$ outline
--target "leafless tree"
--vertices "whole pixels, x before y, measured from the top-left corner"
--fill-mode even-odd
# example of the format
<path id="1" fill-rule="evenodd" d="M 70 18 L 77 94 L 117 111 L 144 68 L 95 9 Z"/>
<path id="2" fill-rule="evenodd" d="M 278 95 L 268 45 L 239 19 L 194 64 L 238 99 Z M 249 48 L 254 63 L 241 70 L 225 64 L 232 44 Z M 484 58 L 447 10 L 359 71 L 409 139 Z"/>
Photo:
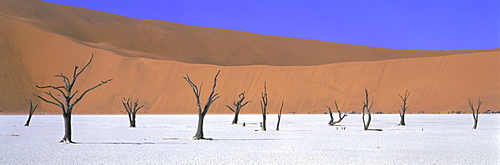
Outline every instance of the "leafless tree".
<path id="1" fill-rule="evenodd" d="M 37 109 L 38 105 L 33 106 L 33 104 L 31 98 L 28 100 L 26 101 L 28 102 L 30 106 L 29 115 L 27 120 L 24 126 L 29 126 L 32 116 L 36 110 L 36 107 Z"/>
<path id="2" fill-rule="evenodd" d="M 203 126 L 204 118 L 208 111 L 212 103 L 219 98 L 219 94 L 215 92 L 217 78 L 220 72 L 220 69 L 215 76 L 212 90 L 204 107 L 202 108 L 200 104 L 200 99 L 201 89 L 203 84 L 201 84 L 199 88 L 191 81 L 187 73 L 184 78 L 188 83 L 191 87 L 193 91 L 195 96 L 198 114 L 198 125 L 196 134 L 193 137 L 194 140 L 198 140 L 205 139 L 203 132 Z"/>
<path id="3" fill-rule="evenodd" d="M 233 102 L 234 107 L 235 107 L 234 109 L 229 106 L 230 105 L 224 105 L 228 108 L 233 112 L 235 113 L 234 120 L 233 118 L 232 124 L 237 124 L 238 120 L 238 116 L 242 107 L 246 105 L 252 101 L 244 101 L 245 99 L 245 92 L 241 93 L 238 95 L 239 99 L 236 103 L 236 101 Z"/>
<path id="4" fill-rule="evenodd" d="M 65 134 L 60 142 L 73 143 L 71 137 L 72 133 L 71 126 L 71 117 L 72 111 L 74 107 L 89 91 L 93 90 L 102 85 L 108 82 L 113 80 L 111 79 L 107 80 L 100 83 L 86 90 L 79 96 L 75 97 L 79 92 L 77 89 L 76 92 L 73 88 L 75 84 L 78 77 L 91 63 L 94 55 L 92 54 L 91 58 L 85 66 L 79 70 L 79 66 L 75 66 L 74 69 L 72 79 L 69 78 L 61 73 L 61 74 L 54 76 L 62 78 L 64 85 L 60 86 L 35 86 L 41 89 L 46 89 L 46 88 L 55 90 L 58 92 L 57 97 L 49 91 L 42 91 L 52 99 L 52 101 L 45 98 L 36 94 L 33 95 L 48 103 L 55 105 L 61 108 L 64 120 L 65 130 Z"/>
<path id="5" fill-rule="evenodd" d="M 339 116 L 339 120 L 338 121 L 334 121 L 333 115 L 331 110 L 330 107 L 327 106 L 327 110 L 328 109 L 331 120 L 328 122 L 329 126 L 334 126 L 336 124 L 341 122 L 347 115 L 347 113 L 344 113 L 343 116 L 340 110 L 339 111 L 338 105 L 336 101 L 334 101 L 335 105 L 337 111 Z"/>
<path id="6" fill-rule="evenodd" d="M 470 108 L 471 109 L 474 121 L 473 129 L 476 129 L 477 128 L 478 118 L 479 110 L 482 103 L 482 102 L 479 97 L 478 100 L 478 105 L 476 109 L 474 107 L 473 103 L 470 99 L 469 97 L 468 100 L 468 101 Z"/>
<path id="7" fill-rule="evenodd" d="M 407 104 L 407 98 L 408 98 L 410 94 L 407 89 L 404 95 L 404 96 L 399 95 L 403 103 L 404 104 L 400 104 L 401 111 L 399 111 L 400 118 L 400 122 L 399 125 L 405 125 L 405 113 L 408 107 Z"/>
<path id="8" fill-rule="evenodd" d="M 363 105 L 362 116 L 363 120 L 364 128 L 365 131 L 369 130 L 376 131 L 382 131 L 382 129 L 369 129 L 369 128 L 371 121 L 371 114 L 370 109 L 372 108 L 373 104 L 373 97 L 372 95 L 371 104 L 370 102 L 368 90 L 365 87 L 365 101 L 363 101 L 364 107 Z M 367 118 L 365 121 L 365 114 L 367 114 Z"/>
<path id="9" fill-rule="evenodd" d="M 122 103 L 128 114 L 129 121 L 130 125 L 130 127 L 136 127 L 136 119 L 135 121 L 137 111 L 141 109 L 144 105 L 139 106 L 138 102 L 138 98 L 133 105 L 131 101 L 130 103 L 130 98 L 126 99 L 123 97 Z"/>
<path id="10" fill-rule="evenodd" d="M 261 107 L 262 111 L 263 119 L 262 126 L 262 130 L 265 131 L 266 131 L 266 116 L 267 112 L 266 111 L 268 102 L 266 82 L 264 84 L 264 91 L 262 92 L 261 93 L 262 96 L 260 102 Z"/>
<path id="11" fill-rule="evenodd" d="M 282 113 L 282 109 L 284 104 L 284 101 L 282 101 L 282 102 L 278 116 L 278 118 L 276 130 L 279 131 L 280 121 Z"/>

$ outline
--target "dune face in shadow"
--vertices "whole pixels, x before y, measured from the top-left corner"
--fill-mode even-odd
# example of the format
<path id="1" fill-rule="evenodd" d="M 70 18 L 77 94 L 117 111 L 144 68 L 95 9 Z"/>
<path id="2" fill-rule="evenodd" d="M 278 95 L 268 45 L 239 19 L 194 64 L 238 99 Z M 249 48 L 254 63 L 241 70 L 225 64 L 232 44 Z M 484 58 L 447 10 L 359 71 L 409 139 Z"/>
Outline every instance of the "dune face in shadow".
<path id="1" fill-rule="evenodd" d="M 482 109 L 498 110 L 500 97 L 500 49 L 460 51 L 424 51 L 384 49 L 262 35 L 226 30 L 188 26 L 160 21 L 132 19 L 96 11 L 29 0 L 0 1 L 0 68 L 2 75 L 0 82 L 0 112 L 6 114 L 27 113 L 25 100 L 42 91 L 35 90 L 35 85 L 57 85 L 61 81 L 53 76 L 62 72 L 69 75 L 74 65 L 85 63 L 92 53 L 96 55 L 94 61 L 75 88 L 79 89 L 99 82 L 103 79 L 114 78 L 110 84 L 89 94 L 75 109 L 75 113 L 125 113 L 119 98 L 126 97 L 139 98 L 145 106 L 141 113 L 197 113 L 191 90 L 182 78 L 188 71 L 194 83 L 210 83 L 214 72 L 221 69 L 217 91 L 222 97 L 213 104 L 209 113 L 231 113 L 223 104 L 231 104 L 238 94 L 245 91 L 247 98 L 252 101 L 241 113 L 260 113 L 258 102 L 262 83 L 267 80 L 269 99 L 269 113 L 278 113 L 280 100 L 287 100 L 285 113 L 325 113 L 327 105 L 332 105 L 335 98 L 341 110 L 361 112 L 364 87 L 369 88 L 375 97 L 373 110 L 397 113 L 400 94 L 407 90 L 413 94 L 408 100 L 409 113 L 423 111 L 428 113 L 448 110 L 467 111 L 467 98 L 480 96 L 484 102 Z M 59 113 L 56 107 L 34 100 L 40 107 L 39 113 Z"/>

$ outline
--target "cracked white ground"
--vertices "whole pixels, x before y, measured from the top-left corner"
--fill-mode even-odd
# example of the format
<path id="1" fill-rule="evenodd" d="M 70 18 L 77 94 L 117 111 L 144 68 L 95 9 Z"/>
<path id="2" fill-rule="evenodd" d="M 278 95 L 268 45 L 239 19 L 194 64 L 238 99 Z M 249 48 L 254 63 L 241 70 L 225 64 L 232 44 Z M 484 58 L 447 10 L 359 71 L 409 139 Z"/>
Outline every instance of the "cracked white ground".
<path id="1" fill-rule="evenodd" d="M 268 114 L 267 131 L 255 131 L 260 129 L 258 124 L 262 118 L 257 114 L 240 114 L 238 125 L 231 125 L 233 115 L 219 115 L 207 114 L 204 126 L 204 136 L 214 140 L 189 140 L 196 132 L 197 115 L 139 115 L 137 117 L 137 128 L 129 128 L 127 115 L 73 115 L 73 140 L 77 144 L 63 144 L 58 142 L 64 135 L 63 120 L 61 115 L 34 115 L 29 127 L 23 126 L 28 115 L 0 115 L 0 164 L 500 164 L 500 114 L 480 114 L 477 130 L 472 130 L 473 120 L 471 114 L 406 114 L 406 126 L 397 126 L 399 119 L 398 114 L 372 115 L 372 122 L 370 128 L 380 128 L 384 131 L 364 131 L 360 114 L 351 114 L 341 122 L 339 127 L 327 125 L 329 118 L 328 114 L 314 115 L 283 114 L 279 131 L 275 131 L 277 114 Z M 245 121 L 246 127 L 240 126 Z"/>

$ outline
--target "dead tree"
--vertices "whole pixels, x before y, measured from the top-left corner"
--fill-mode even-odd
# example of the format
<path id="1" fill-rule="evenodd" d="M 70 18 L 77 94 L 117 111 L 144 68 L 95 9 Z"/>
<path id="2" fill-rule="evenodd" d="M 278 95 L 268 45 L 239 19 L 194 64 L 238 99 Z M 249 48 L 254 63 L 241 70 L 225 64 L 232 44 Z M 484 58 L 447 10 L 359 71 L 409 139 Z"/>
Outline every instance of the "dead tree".
<path id="1" fill-rule="evenodd" d="M 404 96 L 399 95 L 403 103 L 404 104 L 400 104 L 401 111 L 399 111 L 400 118 L 400 122 L 399 125 L 405 125 L 405 113 L 408 107 L 407 104 L 407 98 L 408 98 L 410 94 L 407 89 L 404 95 Z"/>
<path id="2" fill-rule="evenodd" d="M 478 118 L 479 110 L 482 103 L 482 102 L 479 97 L 478 100 L 478 105 L 476 109 L 475 109 L 473 104 L 471 100 L 470 99 L 469 97 L 468 100 L 468 101 L 470 108 L 471 109 L 474 121 L 473 129 L 476 129 L 477 128 Z"/>
<path id="3" fill-rule="evenodd" d="M 339 116 L 339 120 L 338 121 L 334 121 L 334 120 L 331 109 L 327 106 L 327 110 L 328 109 L 331 120 L 328 122 L 329 126 L 334 126 L 336 124 L 341 122 L 347 115 L 347 113 L 345 113 L 342 115 L 341 111 L 339 109 L 336 101 L 334 101 L 335 105 L 337 111 Z"/>
<path id="4" fill-rule="evenodd" d="M 124 96 L 122 102 L 126 110 L 127 111 L 130 125 L 130 127 L 136 127 L 136 119 L 135 121 L 137 111 L 141 109 L 144 105 L 139 106 L 138 101 L 138 99 L 136 100 L 134 104 L 133 105 L 131 101 L 130 103 L 130 98 L 127 99 L 126 100 Z"/>
<path id="5" fill-rule="evenodd" d="M 65 130 L 65 134 L 60 142 L 73 143 L 71 137 L 72 133 L 71 126 L 71 117 L 72 111 L 74 107 L 89 91 L 93 90 L 102 85 L 108 82 L 113 80 L 111 79 L 107 80 L 100 83 L 88 89 L 83 92 L 78 97 L 74 97 L 80 92 L 77 90 L 75 91 L 74 87 L 77 79 L 84 70 L 89 66 L 92 61 L 94 55 L 92 55 L 88 63 L 84 67 L 79 70 L 78 71 L 79 67 L 77 66 L 74 67 L 73 75 L 71 79 L 61 73 L 61 74 L 54 76 L 62 78 L 64 85 L 60 86 L 35 86 L 41 89 L 46 89 L 46 88 L 55 90 L 58 92 L 57 97 L 49 91 L 42 91 L 52 99 L 52 101 L 45 98 L 36 94 L 33 95 L 48 103 L 55 105 L 61 108 L 64 120 Z"/>
<path id="6" fill-rule="evenodd" d="M 363 120 L 364 128 L 365 131 L 369 130 L 374 131 L 382 131 L 382 129 L 369 129 L 369 128 L 371 121 L 371 114 L 370 109 L 372 108 L 373 102 L 373 97 L 372 95 L 371 104 L 370 102 L 368 90 L 365 87 L 365 101 L 363 101 L 364 107 L 363 105 L 362 116 Z M 365 121 L 365 114 L 367 114 L 367 118 Z"/>
<path id="7" fill-rule="evenodd" d="M 245 98 L 245 93 L 243 92 L 244 93 L 240 93 L 238 97 L 239 97 L 239 101 L 238 101 L 233 102 L 234 107 L 235 107 L 234 109 L 229 106 L 230 105 L 224 105 L 228 108 L 233 112 L 235 113 L 234 120 L 233 118 L 232 124 L 237 124 L 238 120 L 238 116 L 242 107 L 246 105 L 250 102 L 252 101 L 248 101 L 244 102 Z"/>
<path id="8" fill-rule="evenodd" d="M 38 105 L 35 105 L 34 108 L 32 102 L 31 98 L 28 100 L 26 101 L 28 102 L 30 106 L 29 115 L 27 120 L 24 126 L 29 126 L 32 116 L 36 110 L 36 109 Z"/>
<path id="9" fill-rule="evenodd" d="M 205 139 L 204 137 L 203 130 L 203 126 L 204 118 L 208 111 L 212 103 L 219 98 L 219 94 L 218 93 L 214 93 L 215 91 L 216 86 L 217 78 L 220 72 L 220 69 L 215 76 L 212 90 L 204 107 L 202 108 L 200 104 L 200 100 L 201 88 L 203 84 L 202 84 L 199 89 L 190 79 L 187 73 L 186 72 L 186 77 L 183 78 L 188 82 L 188 83 L 191 87 L 193 91 L 195 96 L 195 100 L 197 108 L 198 114 L 198 122 L 197 131 L 195 135 L 193 137 L 194 140 L 198 140 Z"/>
<path id="10" fill-rule="evenodd" d="M 261 93 L 262 96 L 261 97 L 260 103 L 262 111 L 263 120 L 262 125 L 262 130 L 265 131 L 266 131 L 266 116 L 267 112 L 266 112 L 268 101 L 266 85 L 266 81 L 264 84 L 264 91 L 262 92 Z"/>
<path id="11" fill-rule="evenodd" d="M 276 130 L 279 131 L 280 119 L 281 119 L 283 104 L 284 106 L 284 101 L 282 101 L 282 102 L 278 116 L 278 118 Z"/>

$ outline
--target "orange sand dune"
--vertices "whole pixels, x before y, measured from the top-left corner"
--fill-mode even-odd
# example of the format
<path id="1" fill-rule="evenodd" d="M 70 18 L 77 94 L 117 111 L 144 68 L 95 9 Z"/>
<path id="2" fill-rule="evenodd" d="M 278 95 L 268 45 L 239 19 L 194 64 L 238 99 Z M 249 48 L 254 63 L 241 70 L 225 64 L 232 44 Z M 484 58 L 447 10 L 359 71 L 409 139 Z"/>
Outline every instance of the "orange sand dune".
<path id="1" fill-rule="evenodd" d="M 489 50 L 459 51 L 415 51 L 383 49 L 349 45 L 262 35 L 226 30 L 188 26 L 160 21 L 132 19 L 110 14 L 84 9 L 51 4 L 33 0 L 3 1 L 0 10 L 4 15 L 51 33 L 62 35 L 70 38 L 76 42 L 92 47 L 112 51 L 119 55 L 130 57 L 142 57 L 177 61 L 181 62 L 210 64 L 227 66 L 238 65 L 262 65 L 283 66 L 314 65 L 353 61 L 369 61 L 402 58 L 428 57 L 470 52 L 485 51 Z"/>
<path id="2" fill-rule="evenodd" d="M 60 113 L 58 108 L 33 98 L 32 93 L 42 94 L 34 85 L 54 85 L 63 83 L 53 76 L 60 73 L 70 75 L 74 65 L 84 65 L 94 52 L 94 61 L 78 82 L 77 88 L 83 90 L 111 77 L 113 81 L 91 92 L 76 106 L 75 113 L 107 114 L 124 113 L 120 100 L 123 97 L 139 98 L 145 106 L 141 113 L 196 113 L 193 94 L 189 86 L 182 78 L 187 72 L 196 84 L 204 82 L 203 101 L 209 92 L 213 77 L 217 70 L 221 70 L 217 90 L 222 97 L 215 102 L 209 113 L 231 113 L 223 105 L 232 103 L 239 93 L 245 91 L 251 103 L 243 109 L 243 113 L 258 113 L 260 109 L 258 101 L 265 80 L 268 85 L 269 113 L 277 113 L 281 100 L 285 100 L 284 112 L 307 113 L 326 113 L 325 106 L 333 104 L 333 100 L 337 100 L 341 109 L 360 112 L 365 87 L 375 96 L 374 111 L 397 112 L 399 100 L 398 94 L 403 94 L 407 88 L 411 93 L 409 100 L 409 112 L 436 112 L 448 110 L 468 111 L 467 97 L 475 99 L 480 96 L 484 102 L 482 109 L 500 110 L 500 49 L 460 51 L 423 51 L 383 49 L 261 35 L 220 29 L 194 27 L 159 21 L 132 19 L 105 13 L 29 0 L 0 1 L 0 69 L 1 73 L 0 86 L 0 113 L 7 114 L 26 113 L 28 105 L 24 100 L 31 98 L 41 107 L 38 113 Z"/>

